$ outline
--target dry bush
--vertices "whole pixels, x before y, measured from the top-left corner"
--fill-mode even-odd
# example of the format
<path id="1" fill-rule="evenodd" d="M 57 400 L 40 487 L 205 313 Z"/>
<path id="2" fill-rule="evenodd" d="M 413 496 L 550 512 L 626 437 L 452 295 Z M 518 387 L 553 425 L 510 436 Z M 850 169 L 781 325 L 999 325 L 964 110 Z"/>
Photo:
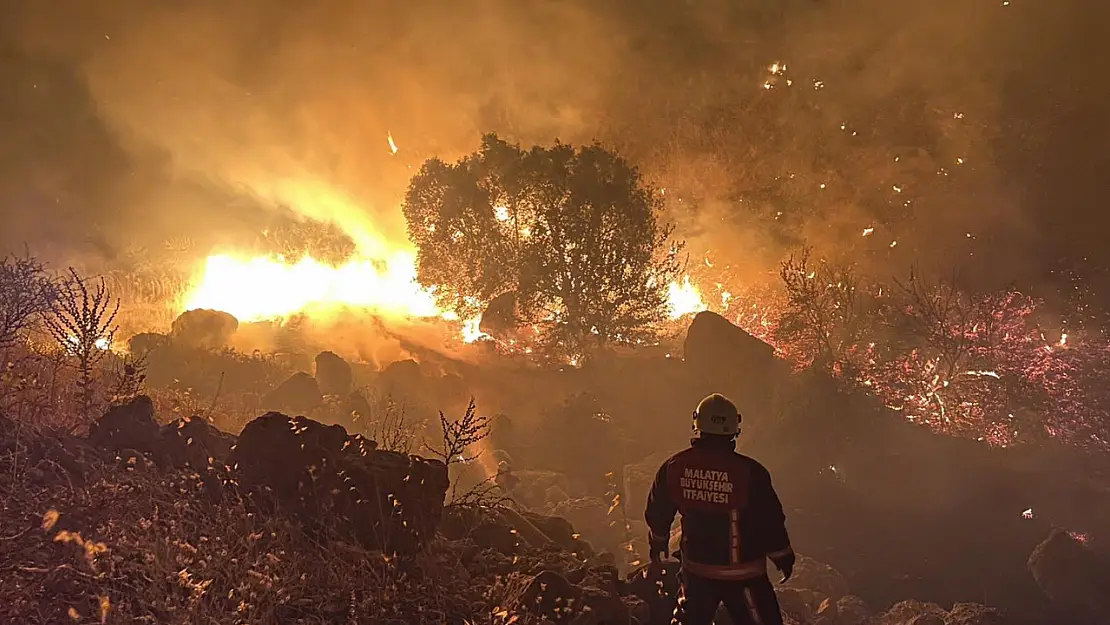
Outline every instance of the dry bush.
<path id="1" fill-rule="evenodd" d="M 491 426 L 489 417 L 478 415 L 475 401 L 472 396 L 463 415 L 459 419 L 450 420 L 441 411 L 439 415 L 442 440 L 440 448 L 425 445 L 425 449 L 432 455 L 445 463 L 450 471 L 453 466 L 460 465 L 475 466 L 482 453 L 474 449 L 491 434 Z M 448 507 L 469 507 L 494 508 L 503 505 L 509 501 L 497 483 L 498 473 L 488 477 L 460 492 L 460 477 L 457 473 L 452 477 L 448 498 Z"/>
<path id="2" fill-rule="evenodd" d="M 353 415 L 356 422 L 361 428 L 363 435 L 377 442 L 380 449 L 409 454 L 418 446 L 419 439 L 427 424 L 423 422 L 410 422 L 406 403 L 395 399 L 391 393 L 382 393 L 370 388 L 363 388 L 358 391 L 359 395 L 365 399 L 370 409 L 370 414 L 366 415 L 357 414 Z"/>
<path id="3" fill-rule="evenodd" d="M 82 415 L 88 419 L 91 415 L 96 403 L 95 373 L 96 367 L 108 352 L 116 332 L 115 319 L 121 303 L 111 295 L 103 278 L 90 290 L 88 283 L 71 267 L 68 278 L 60 280 L 57 284 L 57 295 L 51 300 L 48 313 L 44 318 L 46 329 L 61 352 L 67 355 L 78 371 L 78 398 Z"/>
<path id="4" fill-rule="evenodd" d="M 127 354 L 114 361 L 108 372 L 109 401 L 113 405 L 125 404 L 143 393 L 145 387 L 147 362 L 146 354 Z"/>
<path id="5" fill-rule="evenodd" d="M 281 514 L 266 516 L 254 513 L 228 488 L 213 488 L 212 481 L 193 473 L 161 473 L 139 458 L 126 462 L 98 456 L 83 462 L 80 480 L 41 455 L 42 440 L 29 437 L 19 441 L 0 440 L 0 498 L 7 509 L 0 523 L 0 622 L 32 625 L 80 622 L 180 624 L 184 625 L 372 623 L 462 623 L 484 610 L 482 592 L 467 584 L 457 559 L 446 553 L 427 553 L 406 562 L 341 542 L 317 543 L 294 522 Z"/>
<path id="6" fill-rule="evenodd" d="M 38 323 L 49 309 L 55 290 L 46 271 L 45 265 L 27 253 L 22 256 L 10 255 L 0 259 L 0 349 L 8 348 L 20 342 L 21 335 Z"/>
<path id="7" fill-rule="evenodd" d="M 449 466 L 459 463 L 468 463 L 477 459 L 479 454 L 469 455 L 471 449 L 490 435 L 490 426 L 488 417 L 478 415 L 475 400 L 472 396 L 462 418 L 450 420 L 441 412 L 439 413 L 442 436 L 442 447 L 425 446 L 428 451 Z"/>
<path id="8" fill-rule="evenodd" d="M 813 361 L 824 367 L 832 368 L 845 351 L 854 346 L 861 330 L 861 304 L 858 292 L 859 281 L 852 266 L 834 264 L 826 261 L 812 262 L 810 248 L 804 248 L 800 253 L 791 255 L 781 266 L 780 275 L 787 297 L 786 307 L 775 330 L 775 340 L 796 344 L 810 354 Z"/>
<path id="9" fill-rule="evenodd" d="M 13 345 L 0 353 L 0 363 L 4 364 L 0 372 L 0 413 L 21 423 L 73 432 L 79 431 L 88 426 L 88 419 L 82 415 L 80 407 L 81 386 L 77 370 L 65 364 L 64 360 L 55 352 L 44 353 L 37 347 L 27 343 Z M 100 392 L 94 387 L 94 392 Z"/>

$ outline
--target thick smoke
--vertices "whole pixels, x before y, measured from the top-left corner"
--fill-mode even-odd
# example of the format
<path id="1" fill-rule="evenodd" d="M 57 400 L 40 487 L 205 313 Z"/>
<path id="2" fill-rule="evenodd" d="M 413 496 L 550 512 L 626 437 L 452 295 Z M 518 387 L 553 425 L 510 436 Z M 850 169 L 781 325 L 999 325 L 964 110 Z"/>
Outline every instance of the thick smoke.
<path id="1" fill-rule="evenodd" d="M 896 272 L 912 260 L 959 262 L 1006 260 L 1007 274 L 1025 269 L 1012 261 L 1036 257 L 1050 179 L 1032 176 L 1050 156 L 1016 154 L 1020 146 L 1047 146 L 1053 157 L 1085 162 L 1106 145 L 1105 89 L 1062 48 L 1076 37 L 1097 37 L 1077 1 L 1037 7 L 1023 1 L 891 3 L 878 0 L 763 2 L 523 2 L 470 0 L 451 3 L 336 0 L 311 3 L 276 0 L 165 2 L 6 1 L 0 27 L 5 116 L 0 179 L 4 243 L 64 244 L 71 252 L 111 258 L 136 239 L 153 244 L 181 234 L 195 239 L 198 252 L 253 237 L 275 211 L 337 223 L 368 249 L 389 249 L 405 238 L 397 204 L 412 172 L 429 156 L 454 158 L 475 148 L 481 132 L 494 131 L 524 143 L 599 140 L 635 160 L 672 200 L 673 216 L 693 250 L 764 272 L 803 237 L 831 254 L 846 254 L 881 271 Z M 1072 115 L 1102 113 L 1096 139 L 1084 134 L 1086 154 L 1063 154 L 1050 138 L 1060 125 L 1035 119 L 1060 110 Z M 911 206 L 887 191 L 904 179 L 929 187 Z M 1069 91 L 1031 97 L 1026 92 L 1055 74 L 1071 81 Z M 814 184 L 828 179 L 828 199 L 821 210 L 810 209 Z M 1056 164 L 1051 171 L 1092 192 L 1093 181 Z M 925 170 L 956 180 L 946 186 L 923 182 Z M 786 234 L 767 226 L 767 215 L 791 226 Z M 1065 207 L 1077 211 L 1092 198 L 1078 195 Z M 767 70 L 777 60 L 788 68 L 777 75 Z"/>

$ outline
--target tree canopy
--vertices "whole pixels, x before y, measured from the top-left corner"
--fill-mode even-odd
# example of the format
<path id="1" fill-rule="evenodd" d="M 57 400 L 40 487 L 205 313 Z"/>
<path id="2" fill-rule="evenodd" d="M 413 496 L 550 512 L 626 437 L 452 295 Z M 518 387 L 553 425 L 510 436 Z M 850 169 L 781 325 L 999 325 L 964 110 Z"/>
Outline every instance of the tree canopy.
<path id="1" fill-rule="evenodd" d="M 667 288 L 680 270 L 679 245 L 671 240 L 672 226 L 661 221 L 662 197 L 646 184 L 636 168 L 617 155 L 597 145 L 578 147 L 562 144 L 525 150 L 492 134 L 484 136 L 480 149 L 451 165 L 439 159 L 428 160 L 409 184 L 403 207 L 410 238 L 418 248 L 418 280 L 434 288 L 441 307 L 472 317 L 498 296 L 512 296 L 519 321 L 536 326 L 549 347 L 576 356 L 597 345 L 643 340 L 667 314 Z"/>

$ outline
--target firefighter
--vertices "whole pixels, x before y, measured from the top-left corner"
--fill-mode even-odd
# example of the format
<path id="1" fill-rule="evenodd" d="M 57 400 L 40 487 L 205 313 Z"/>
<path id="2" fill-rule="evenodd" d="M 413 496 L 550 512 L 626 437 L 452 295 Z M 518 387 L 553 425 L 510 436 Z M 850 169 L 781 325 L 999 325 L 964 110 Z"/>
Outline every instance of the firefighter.
<path id="1" fill-rule="evenodd" d="M 736 438 L 740 432 L 741 415 L 733 402 L 718 393 L 701 400 L 693 414 L 694 436 L 689 447 L 664 462 L 654 480 L 646 508 L 652 562 L 658 563 L 667 556 L 670 531 L 676 512 L 681 514 L 681 583 L 672 625 L 710 625 L 721 602 L 736 625 L 782 625 L 783 619 L 768 572 L 769 559 L 782 574 L 782 583 L 791 578 L 795 557 L 785 525 L 785 515 L 766 468 L 757 461 L 735 451 Z"/>

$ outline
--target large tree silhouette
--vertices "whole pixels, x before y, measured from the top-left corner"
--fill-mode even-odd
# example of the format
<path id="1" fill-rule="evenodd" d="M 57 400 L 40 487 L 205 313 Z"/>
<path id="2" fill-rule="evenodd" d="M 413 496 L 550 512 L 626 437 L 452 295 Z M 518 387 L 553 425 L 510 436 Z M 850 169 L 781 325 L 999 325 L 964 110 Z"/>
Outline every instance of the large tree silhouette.
<path id="1" fill-rule="evenodd" d="M 426 162 L 410 183 L 403 206 L 410 237 L 418 248 L 418 280 L 435 288 L 440 305 L 467 317 L 478 313 L 494 298 L 507 295 L 515 299 L 519 321 L 536 326 L 548 347 L 562 354 L 579 356 L 606 344 L 642 341 L 667 314 L 667 287 L 679 270 L 679 245 L 670 241 L 672 227 L 660 221 L 661 198 L 644 183 L 637 169 L 621 158 L 599 146 L 575 147 L 561 144 L 524 150 L 491 134 L 484 137 L 479 150 L 451 165 L 435 158 Z"/>

